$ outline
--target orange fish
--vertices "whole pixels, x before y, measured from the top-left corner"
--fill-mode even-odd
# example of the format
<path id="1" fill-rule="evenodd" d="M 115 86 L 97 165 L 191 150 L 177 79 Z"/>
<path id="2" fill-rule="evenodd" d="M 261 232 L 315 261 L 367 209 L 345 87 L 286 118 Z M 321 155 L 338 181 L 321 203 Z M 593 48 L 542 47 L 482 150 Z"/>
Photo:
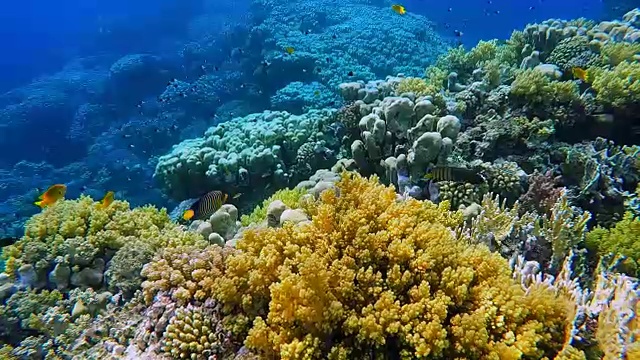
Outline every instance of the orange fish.
<path id="1" fill-rule="evenodd" d="M 393 11 L 400 15 L 404 15 L 406 13 L 406 9 L 403 5 L 397 4 L 395 4 L 391 6 L 391 7 Z"/>
<path id="2" fill-rule="evenodd" d="M 292 47 L 286 47 L 285 50 L 289 55 L 293 54 L 295 51 L 296 50 Z"/>
<path id="3" fill-rule="evenodd" d="M 66 191 L 67 187 L 63 184 L 55 184 L 48 188 L 44 193 L 39 196 L 38 201 L 33 203 L 41 208 L 48 206 L 53 204 L 59 200 L 64 198 Z"/>
<path id="4" fill-rule="evenodd" d="M 579 67 L 573 67 L 572 70 L 572 75 L 576 78 L 582 80 L 583 82 L 587 82 L 588 74 L 587 70 L 584 69 Z"/>
<path id="5" fill-rule="evenodd" d="M 113 203 L 115 194 L 114 193 L 113 191 L 108 191 L 100 202 L 99 207 L 103 209 L 108 207 Z"/>

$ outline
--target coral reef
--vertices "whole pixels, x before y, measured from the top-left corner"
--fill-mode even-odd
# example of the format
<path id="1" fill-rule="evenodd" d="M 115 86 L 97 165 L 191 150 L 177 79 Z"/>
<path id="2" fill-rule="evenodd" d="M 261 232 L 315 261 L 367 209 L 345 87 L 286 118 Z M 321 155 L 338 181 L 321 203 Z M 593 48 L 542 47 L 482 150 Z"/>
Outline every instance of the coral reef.
<path id="1" fill-rule="evenodd" d="M 481 354 L 488 356 L 553 356 L 561 350 L 564 333 L 569 313 L 566 300 L 540 288 L 527 294 L 511 281 L 508 263 L 482 246 L 467 246 L 453 238 L 450 229 L 460 224 L 461 214 L 447 212 L 446 207 L 410 200 L 397 204 L 394 190 L 356 176 L 345 175 L 338 183 L 339 195 L 331 191 L 324 192 L 317 203 L 311 204 L 307 211 L 313 215 L 311 224 L 246 232 L 237 245 L 240 252 L 229 257 L 225 274 L 216 280 L 215 295 L 229 312 L 234 327 L 247 331 L 246 345 L 269 357 L 329 356 L 333 358 L 361 358 L 392 353 L 408 358 L 429 356 L 443 358 Z M 492 296 L 491 304 L 482 301 L 486 296 Z"/>
<path id="2" fill-rule="evenodd" d="M 131 264 L 127 261 L 132 257 L 140 260 L 147 259 L 149 254 L 159 248 L 182 244 L 191 244 L 202 241 L 198 234 L 184 231 L 170 221 L 166 212 L 150 206 L 130 210 L 127 201 L 116 201 L 106 208 L 87 197 L 82 197 L 77 200 L 65 200 L 45 209 L 27 222 L 24 237 L 15 244 L 5 248 L 2 255 L 6 262 L 5 272 L 11 277 L 18 277 L 23 285 L 35 288 L 56 288 L 61 290 L 87 286 L 97 288 L 107 285 L 114 291 L 127 290 L 127 293 L 136 288 L 140 281 L 138 273 L 143 263 Z"/>
<path id="3" fill-rule="evenodd" d="M 223 190 L 232 193 L 249 193 L 269 185 L 276 189 L 284 187 L 299 177 L 294 171 L 299 151 L 306 144 L 311 144 L 311 152 L 325 158 L 335 157 L 332 148 L 340 145 L 330 133 L 322 133 L 323 129 L 333 123 L 333 111 L 329 110 L 307 112 L 303 115 L 292 115 L 286 112 L 266 112 L 255 114 L 210 128 L 202 138 L 187 140 L 179 144 L 169 153 L 159 158 L 154 177 L 167 193 L 179 200 L 199 196 L 213 189 Z M 308 157 L 302 157 L 301 161 L 307 161 Z"/>

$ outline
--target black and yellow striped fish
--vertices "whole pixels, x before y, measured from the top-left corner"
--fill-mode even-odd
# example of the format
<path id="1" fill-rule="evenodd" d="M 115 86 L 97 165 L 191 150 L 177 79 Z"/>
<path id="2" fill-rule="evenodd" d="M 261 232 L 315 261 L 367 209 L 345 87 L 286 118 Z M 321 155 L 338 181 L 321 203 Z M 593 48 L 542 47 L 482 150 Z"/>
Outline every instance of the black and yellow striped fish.
<path id="1" fill-rule="evenodd" d="M 445 181 L 462 182 L 474 184 L 481 184 L 486 182 L 486 178 L 481 173 L 477 171 L 459 167 L 441 166 L 437 166 L 430 169 L 424 177 L 437 182 L 440 181 Z"/>
<path id="2" fill-rule="evenodd" d="M 214 190 L 204 195 L 191 205 L 189 209 L 184 212 L 182 218 L 185 220 L 202 220 L 207 219 L 225 203 L 228 197 L 228 195 L 216 190 Z"/>

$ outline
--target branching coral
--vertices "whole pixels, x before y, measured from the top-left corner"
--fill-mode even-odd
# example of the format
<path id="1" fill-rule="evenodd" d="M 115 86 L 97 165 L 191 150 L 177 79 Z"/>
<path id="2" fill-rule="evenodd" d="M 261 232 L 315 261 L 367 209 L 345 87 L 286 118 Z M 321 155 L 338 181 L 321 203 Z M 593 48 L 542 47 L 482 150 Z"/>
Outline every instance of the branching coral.
<path id="1" fill-rule="evenodd" d="M 597 93 L 596 99 L 603 104 L 618 108 L 625 108 L 638 103 L 640 100 L 640 63 L 623 61 L 610 70 L 598 68 L 589 71 L 593 73 L 593 88 Z"/>
<path id="2" fill-rule="evenodd" d="M 549 216 L 544 216 L 536 233 L 550 244 L 553 251 L 553 255 L 551 261 L 551 267 L 557 269 L 571 249 L 572 249 L 584 240 L 587 227 L 587 223 L 591 217 L 590 212 L 584 212 L 571 206 L 568 200 L 568 196 L 565 190 L 552 208 Z"/>
<path id="3" fill-rule="evenodd" d="M 606 64 L 616 66 L 621 63 L 627 61 L 631 62 L 632 61 L 637 60 L 637 56 L 640 55 L 640 44 L 632 44 L 624 42 L 608 42 L 601 47 L 600 52 Z"/>
<path id="4" fill-rule="evenodd" d="M 141 275 L 147 279 L 142 283 L 143 294 L 146 302 L 151 303 L 156 295 L 162 291 L 168 292 L 172 299 L 180 304 L 185 304 L 193 300 L 203 301 L 211 297 L 213 290 L 213 284 L 216 279 L 221 276 L 224 265 L 224 260 L 233 249 L 226 247 L 212 246 L 206 247 L 190 245 L 192 246 L 167 247 L 155 259 L 143 268 Z"/>
<path id="5" fill-rule="evenodd" d="M 605 255 L 611 253 L 617 256 L 623 256 L 624 258 L 620 265 L 622 270 L 633 276 L 637 276 L 639 268 L 638 263 L 640 259 L 640 242 L 637 241 L 640 237 L 640 220 L 634 217 L 631 212 L 627 212 L 622 220 L 617 223 L 613 228 L 607 229 L 600 227 L 596 227 L 587 234 L 586 239 L 586 246 L 600 255 Z"/>
<path id="6" fill-rule="evenodd" d="M 530 69 L 519 72 L 511 85 L 511 94 L 517 98 L 521 99 L 534 106 L 550 105 L 555 103 L 568 104 L 579 100 L 579 94 L 577 85 L 570 81 L 552 81 L 541 71 L 534 69 Z"/>
<path id="7" fill-rule="evenodd" d="M 420 78 L 403 78 L 398 84 L 396 88 L 396 93 L 400 94 L 407 93 L 413 93 L 417 96 L 434 95 L 441 89 L 435 86 Z"/>
<path id="8" fill-rule="evenodd" d="M 244 344 L 270 358 L 316 358 L 349 359 L 394 356 L 404 358 L 540 358 L 554 356 L 562 346 L 568 311 L 565 302 L 544 289 L 527 293 L 510 278 L 511 272 L 506 261 L 481 245 L 468 245 L 454 237 L 452 230 L 462 222 L 461 214 L 447 211 L 446 206 L 410 199 L 398 203 L 394 189 L 377 184 L 377 179 L 368 180 L 346 174 L 338 184 L 339 196 L 333 191 L 324 191 L 317 203 L 310 205 L 312 224 L 247 231 L 238 243 L 239 252 L 228 257 L 226 273 L 215 281 L 214 294 L 230 315 L 226 324 L 236 325 L 235 330 L 248 335 Z"/>
<path id="9" fill-rule="evenodd" d="M 192 359 L 209 358 L 223 355 L 230 347 L 228 344 L 229 339 L 225 335 L 220 319 L 216 309 L 206 306 L 194 306 L 190 305 L 176 310 L 168 325 L 164 334 L 164 343 L 162 349 L 164 353 L 170 354 L 173 359 Z"/>

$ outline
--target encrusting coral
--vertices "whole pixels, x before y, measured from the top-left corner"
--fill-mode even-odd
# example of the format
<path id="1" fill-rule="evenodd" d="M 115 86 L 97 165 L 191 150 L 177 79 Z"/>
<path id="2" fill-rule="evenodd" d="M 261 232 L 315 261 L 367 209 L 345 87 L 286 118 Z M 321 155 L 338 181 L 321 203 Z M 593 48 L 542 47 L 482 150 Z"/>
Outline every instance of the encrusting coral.
<path id="1" fill-rule="evenodd" d="M 329 358 L 342 359 L 399 357 L 441 359 L 464 358 L 542 358 L 555 356 L 562 348 L 571 307 L 566 299 L 540 287 L 526 292 L 511 279 L 511 271 L 506 260 L 483 245 L 470 245 L 456 238 L 452 230 L 462 224 L 462 213 L 448 211 L 448 203 L 436 204 L 414 200 L 398 201 L 393 188 L 379 185 L 375 177 L 369 180 L 356 175 L 345 174 L 337 184 L 337 191 L 324 191 L 316 203 L 306 203 L 305 210 L 313 219 L 309 224 L 246 231 L 237 246 L 240 251 L 227 257 L 224 275 L 215 279 L 214 295 L 229 315 L 225 321 L 237 335 L 246 335 L 245 345 L 267 358 Z"/>

